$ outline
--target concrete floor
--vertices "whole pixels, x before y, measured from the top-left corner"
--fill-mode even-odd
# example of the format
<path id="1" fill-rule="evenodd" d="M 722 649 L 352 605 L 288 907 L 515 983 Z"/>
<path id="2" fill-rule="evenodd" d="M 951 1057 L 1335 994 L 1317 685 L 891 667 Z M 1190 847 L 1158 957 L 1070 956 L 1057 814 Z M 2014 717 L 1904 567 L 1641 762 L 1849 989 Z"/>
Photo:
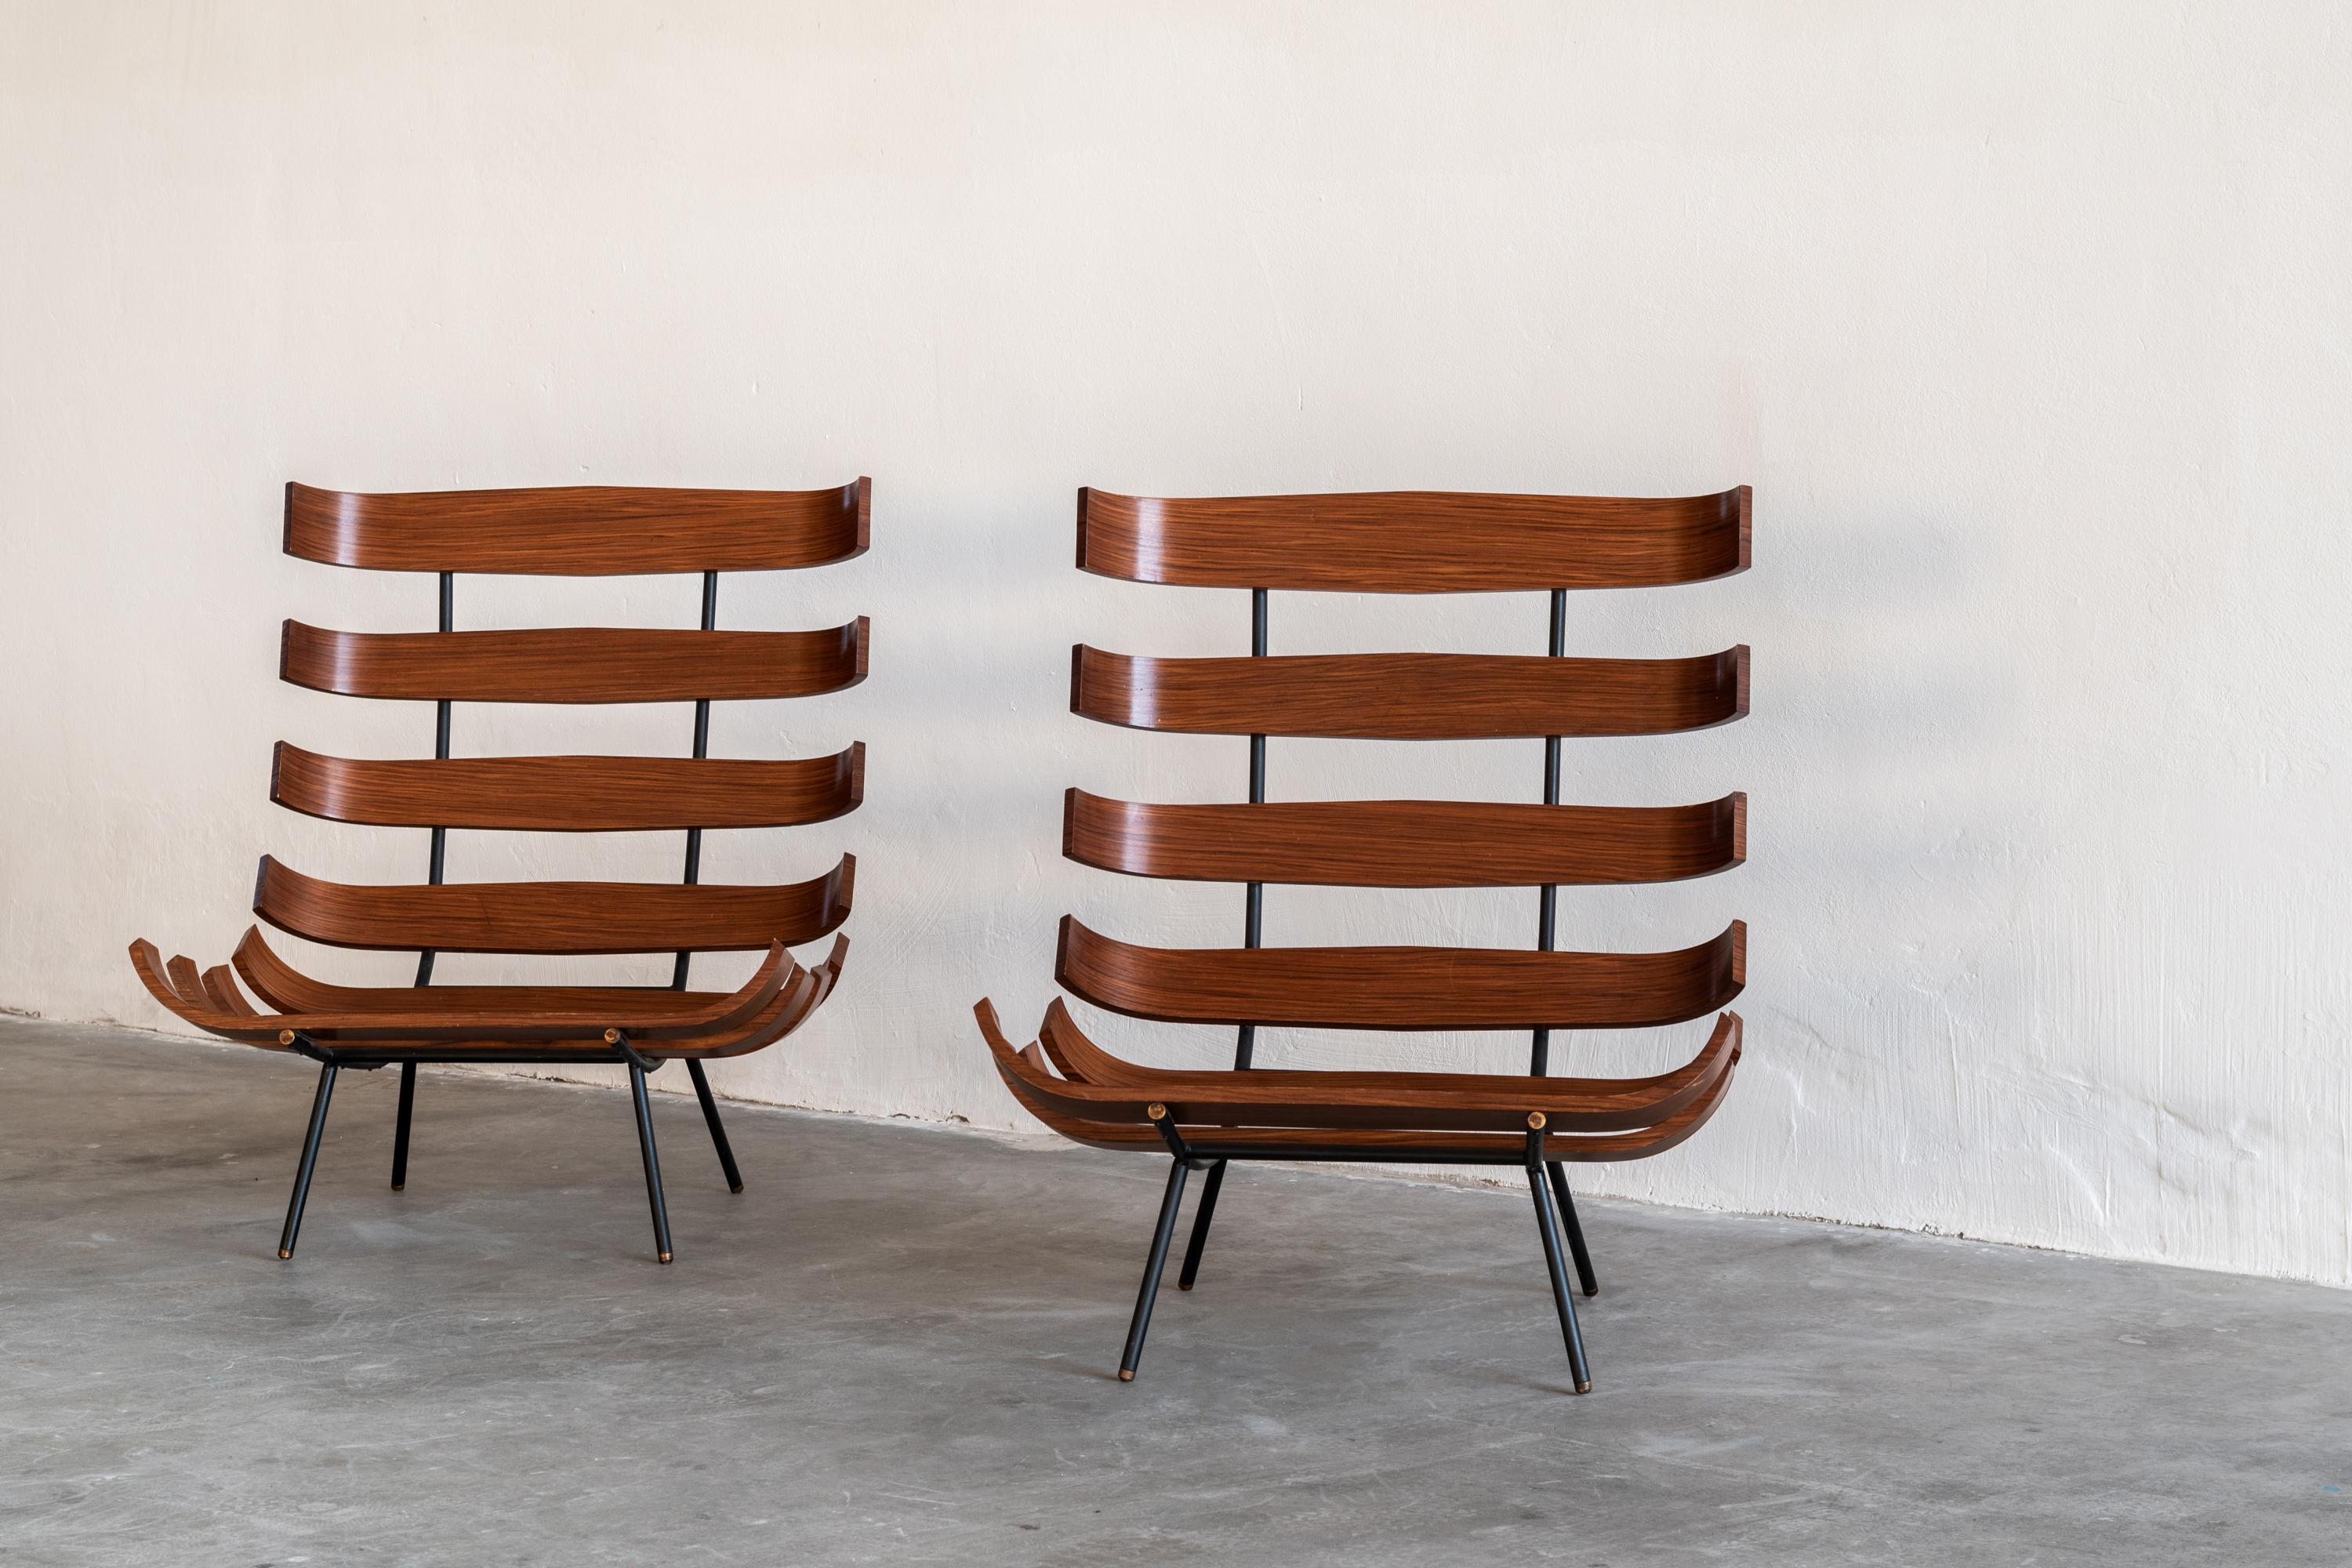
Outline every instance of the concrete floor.
<path id="1" fill-rule="evenodd" d="M 2352 1293 L 1837 1227 L 1588 1203 L 1603 1291 L 1584 1315 L 1596 1391 L 1571 1398 L 1526 1196 L 1258 1169 L 1230 1182 L 1200 1290 L 1165 1292 L 1139 1382 L 1112 1378 L 1163 1163 L 917 1127 L 733 1108 L 730 1123 L 751 1190 L 726 1193 L 690 1099 L 658 1101 L 678 1261 L 655 1266 L 626 1099 L 614 1092 L 428 1073 L 407 1192 L 386 1190 L 394 1074 L 345 1074 L 297 1260 L 273 1251 L 312 1079 L 292 1061 L 118 1031 L 0 1019 L 0 1563 L 14 1564 L 547 1563 L 1561 1564 L 2352 1563 Z"/>

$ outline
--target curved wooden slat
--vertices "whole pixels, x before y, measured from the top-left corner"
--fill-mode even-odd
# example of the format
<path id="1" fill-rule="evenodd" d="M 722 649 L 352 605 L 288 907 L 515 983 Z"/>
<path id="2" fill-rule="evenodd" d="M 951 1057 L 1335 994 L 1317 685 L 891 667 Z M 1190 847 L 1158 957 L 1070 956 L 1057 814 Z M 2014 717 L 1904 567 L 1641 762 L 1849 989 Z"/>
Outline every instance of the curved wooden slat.
<path id="1" fill-rule="evenodd" d="M 311 879 L 263 857 L 252 907 L 261 918 L 290 933 L 330 945 L 453 952 L 565 954 L 747 950 L 814 940 L 838 928 L 851 908 L 856 858 L 845 855 L 831 873 L 810 881 L 778 887 L 549 881 L 538 882 L 354 887 Z"/>
<path id="2" fill-rule="evenodd" d="M 586 575 L 799 568 L 846 561 L 868 548 L 871 480 L 862 478 L 848 486 L 803 492 L 583 487 L 377 494 L 342 492 L 287 484 L 284 543 L 286 553 L 325 563 L 393 571 Z"/>
<path id="3" fill-rule="evenodd" d="M 1154 1105 L 1161 1105 L 1171 1121 L 1215 1142 L 1230 1128 L 1526 1132 L 1532 1121 L 1552 1132 L 1636 1132 L 1671 1120 L 1709 1095 L 1727 1073 L 1738 1052 L 1741 1032 L 1736 1015 L 1723 1014 L 1699 1055 L 1673 1072 L 1638 1079 L 1584 1079 L 1415 1072 L 1306 1072 L 1280 1070 L 1174 1072 L 1122 1063 L 1086 1041 L 1088 1055 L 1113 1064 L 1103 1084 L 1052 1076 L 1034 1047 L 1015 1053 L 1004 1039 L 991 1009 L 978 1016 L 1003 1074 L 1026 1090 L 1024 1100 L 1073 1121 L 1149 1125 Z M 1064 1019 L 1065 1050 L 1084 1037 Z"/>
<path id="4" fill-rule="evenodd" d="M 1700 581 L 1744 571 L 1751 560 L 1750 489 L 1745 485 L 1717 494 L 1661 499 L 1410 492 L 1176 499 L 1130 497 L 1091 489 L 1078 491 L 1078 566 L 1125 580 L 1199 586 L 1405 593 L 1655 586 Z"/>
<path id="5" fill-rule="evenodd" d="M 1739 793 L 1703 805 L 1670 807 L 1600 807 L 1415 800 L 1189 805 L 1146 804 L 1107 799 L 1073 787 L 1066 793 L 1063 852 L 1070 859 L 1108 870 L 1162 879 L 1372 887 L 1470 887 L 1659 882 L 1710 875 L 1744 860 L 1747 796 Z"/>
<path id="6" fill-rule="evenodd" d="M 320 755 L 280 742 L 273 757 L 270 798 L 281 806 L 329 820 L 375 825 L 553 831 L 592 831 L 788 826 L 819 823 L 855 809 L 862 800 L 865 750 L 862 742 L 831 757 L 781 761 L 646 757 L 555 756 L 472 759 L 355 760 Z"/>
<path id="7" fill-rule="evenodd" d="M 1610 953 L 1409 946 L 1166 949 L 1130 945 L 1099 935 L 1066 915 L 1062 922 L 1056 969 L 1063 988 L 1109 1010 L 1161 1021 L 1409 1030 L 1543 1027 L 1573 1028 L 1643 1027 L 1687 1021 L 1727 1004 L 1744 987 L 1745 923 L 1736 921 L 1718 937 L 1683 951 L 1659 953 Z"/>
<path id="8" fill-rule="evenodd" d="M 500 988 L 524 998 L 520 1013 L 459 1008 L 414 1016 L 379 1009 L 347 1017 L 305 1013 L 257 1014 L 236 992 L 227 965 L 199 973 L 184 956 L 162 963 L 152 943 L 134 941 L 130 950 L 134 968 L 157 1001 L 200 1029 L 266 1048 L 290 1048 L 292 1034 L 355 1061 L 460 1059 L 494 1053 L 508 1059 L 617 1060 L 606 1029 L 625 1028 L 646 1055 L 713 1057 L 760 1049 L 796 1026 L 831 990 L 847 947 L 846 938 L 838 938 L 823 971 L 805 971 L 777 946 L 744 986 L 724 995 L 616 988 Z M 547 1005 L 568 993 L 572 998 L 600 998 L 584 1013 L 564 1016 Z M 633 1002 L 617 1019 L 613 1005 L 626 996 Z M 331 988 L 359 995 L 367 988 Z"/>
<path id="9" fill-rule="evenodd" d="M 801 632 L 704 631 L 637 628 L 562 628 L 436 633 L 354 633 L 317 628 L 289 619 L 282 630 L 280 676 L 290 683 L 336 694 L 388 699 L 563 703 L 602 703 L 804 697 L 845 689 L 866 679 L 870 624 L 864 616 L 841 627 Z"/>
<path id="10" fill-rule="evenodd" d="M 1526 1152 L 1525 1134 L 1441 1132 L 1417 1129 L 1373 1128 L 1321 1129 L 1214 1127 L 1179 1124 L 1179 1132 L 1192 1143 L 1276 1159 L 1300 1149 L 1361 1150 L 1367 1158 L 1425 1158 L 1440 1162 L 1466 1160 L 1517 1163 Z M 1653 1127 L 1620 1132 L 1547 1135 L 1543 1152 L 1546 1159 L 1578 1163 L 1629 1161 L 1654 1156 L 1680 1144 L 1706 1123 L 1725 1099 L 1742 1054 L 1739 1016 L 1726 1014 L 1732 1030 L 1730 1052 L 1723 1072 L 1699 1098 Z M 1028 1087 L 1034 1074 L 1018 1071 L 1008 1058 L 1016 1055 L 1003 1040 L 992 1007 L 982 1002 L 982 1032 L 991 1042 L 1000 1077 L 1014 1098 L 1049 1129 L 1081 1144 L 1115 1151 L 1164 1153 L 1166 1142 L 1150 1123 L 1101 1121 L 1066 1115 Z"/>
<path id="11" fill-rule="evenodd" d="M 1714 655 L 1672 659 L 1622 659 L 1414 653 L 1181 658 L 1119 655 L 1080 645 L 1073 648 L 1071 710 L 1099 721 L 1146 730 L 1202 733 L 1391 739 L 1452 739 L 1643 735 L 1699 730 L 1737 720 L 1748 710 L 1748 650 L 1744 644 Z"/>

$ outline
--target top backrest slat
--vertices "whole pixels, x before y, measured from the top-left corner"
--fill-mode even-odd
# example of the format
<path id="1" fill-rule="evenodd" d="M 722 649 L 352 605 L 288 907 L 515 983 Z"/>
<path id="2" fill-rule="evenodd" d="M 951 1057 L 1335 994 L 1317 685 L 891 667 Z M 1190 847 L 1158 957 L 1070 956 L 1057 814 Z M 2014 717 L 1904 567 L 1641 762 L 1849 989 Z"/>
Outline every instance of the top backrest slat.
<path id="1" fill-rule="evenodd" d="M 1139 498 L 1085 489 L 1078 495 L 1077 564 L 1084 570 L 1127 580 L 1180 585 L 1360 592 L 1423 593 L 1660 586 L 1700 581 L 1744 571 L 1750 560 L 1750 490 L 1744 485 L 1715 495 L 1663 499 L 1411 492 L 1177 499 Z"/>
<path id="2" fill-rule="evenodd" d="M 287 485 L 284 548 L 289 554 L 325 563 L 376 570 L 558 575 L 604 575 L 800 568 L 846 561 L 867 549 L 870 482 L 863 478 L 845 487 L 803 492 L 595 487 L 368 494 L 325 490 L 290 482 Z"/>

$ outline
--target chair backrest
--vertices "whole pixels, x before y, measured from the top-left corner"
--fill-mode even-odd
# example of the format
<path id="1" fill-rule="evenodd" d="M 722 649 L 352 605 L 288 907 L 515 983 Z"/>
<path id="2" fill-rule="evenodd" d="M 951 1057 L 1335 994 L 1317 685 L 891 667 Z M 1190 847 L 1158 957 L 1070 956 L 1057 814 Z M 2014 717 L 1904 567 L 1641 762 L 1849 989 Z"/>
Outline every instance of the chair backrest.
<path id="1" fill-rule="evenodd" d="M 369 495 L 287 486 L 285 550 L 320 563 L 439 575 L 439 627 L 432 632 L 362 635 L 284 623 L 280 676 L 290 683 L 341 695 L 434 701 L 437 710 L 432 759 L 364 761 L 322 756 L 280 742 L 272 771 L 272 800 L 289 808 L 337 822 L 430 827 L 429 877 L 424 885 L 349 887 L 304 876 L 265 856 L 256 885 L 255 912 L 281 929 L 320 942 L 359 948 L 420 950 L 419 985 L 440 951 L 578 954 L 675 951 L 680 987 L 693 951 L 757 949 L 813 940 L 839 927 L 852 906 L 854 858 L 810 882 L 773 887 L 699 884 L 702 829 L 814 824 L 855 809 L 863 796 L 864 743 L 832 756 L 783 762 L 709 758 L 709 704 L 715 700 L 810 696 L 854 686 L 867 673 L 867 620 L 820 631 L 720 631 L 714 628 L 719 573 L 815 566 L 848 560 L 867 549 L 871 484 L 865 479 L 835 489 L 774 492 L 593 487 Z M 704 587 L 699 629 L 453 630 L 454 578 L 460 573 L 580 575 L 699 573 Z M 453 702 L 548 703 L 693 702 L 692 752 L 686 757 L 450 757 Z M 688 836 L 681 884 L 541 882 L 443 884 L 449 828 L 606 831 L 685 828 Z"/>
<path id="2" fill-rule="evenodd" d="M 1557 885 L 1664 881 L 1719 872 L 1745 859 L 1746 795 L 1663 808 L 1559 805 L 1560 738 L 1658 734 L 1706 728 L 1746 715 L 1749 654 L 1745 645 L 1690 658 L 1622 659 L 1561 657 L 1567 590 L 1689 584 L 1744 571 L 1750 562 L 1750 492 L 1745 486 L 1715 495 L 1664 500 L 1397 492 L 1374 494 L 1165 500 L 1079 491 L 1077 565 L 1128 581 L 1253 590 L 1253 652 L 1249 657 L 1164 658 L 1073 648 L 1072 710 L 1100 721 L 1149 730 L 1251 736 L 1249 801 L 1181 806 L 1108 800 L 1072 788 L 1066 796 L 1064 852 L 1072 860 L 1129 875 L 1247 883 L 1243 949 L 1164 950 L 1112 941 L 1066 917 L 1056 969 L 1065 988 L 1101 1006 L 1147 1018 L 1240 1025 L 1236 1066 L 1250 1066 L 1256 1024 L 1394 1029 L 1532 1027 L 1535 1072 L 1544 1072 L 1550 1027 L 1629 1027 L 1683 1022 L 1724 1005 L 1744 986 L 1745 923 L 1686 950 L 1658 954 L 1552 952 Z M 1265 749 L 1269 735 L 1402 739 L 1546 738 L 1543 804 L 1423 801 L 1265 802 Z M 1268 656 L 1269 590 L 1410 593 L 1551 590 L 1551 638 L 1547 657 L 1396 653 Z M 1382 947 L 1262 949 L 1262 887 L 1268 882 L 1373 887 L 1539 887 L 1536 951 Z"/>

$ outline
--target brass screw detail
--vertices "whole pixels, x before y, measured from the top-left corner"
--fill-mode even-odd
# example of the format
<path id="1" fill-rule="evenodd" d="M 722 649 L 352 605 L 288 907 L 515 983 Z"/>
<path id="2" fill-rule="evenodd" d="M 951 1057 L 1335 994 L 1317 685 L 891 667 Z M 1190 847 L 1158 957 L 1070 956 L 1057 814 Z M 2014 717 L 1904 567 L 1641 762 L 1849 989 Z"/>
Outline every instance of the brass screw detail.
<path id="1" fill-rule="evenodd" d="M 1152 1102 L 1147 1106 L 1147 1117 L 1155 1121 L 1166 1119 L 1168 1113 L 1165 1106 L 1158 1102 Z"/>
<path id="2" fill-rule="evenodd" d="M 282 1046 L 291 1047 L 296 1039 L 295 1033 L 290 1030 L 281 1030 L 278 1036 L 278 1043 Z"/>
<path id="3" fill-rule="evenodd" d="M 1547 1125 L 1547 1117 L 1542 1111 L 1534 1111 L 1528 1116 L 1527 1122 L 1529 1129 L 1535 1131 L 1542 1131 Z"/>
<path id="4" fill-rule="evenodd" d="M 620 1031 L 614 1027 L 608 1027 L 604 1033 L 604 1040 L 609 1045 L 617 1045 L 621 1037 Z"/>

